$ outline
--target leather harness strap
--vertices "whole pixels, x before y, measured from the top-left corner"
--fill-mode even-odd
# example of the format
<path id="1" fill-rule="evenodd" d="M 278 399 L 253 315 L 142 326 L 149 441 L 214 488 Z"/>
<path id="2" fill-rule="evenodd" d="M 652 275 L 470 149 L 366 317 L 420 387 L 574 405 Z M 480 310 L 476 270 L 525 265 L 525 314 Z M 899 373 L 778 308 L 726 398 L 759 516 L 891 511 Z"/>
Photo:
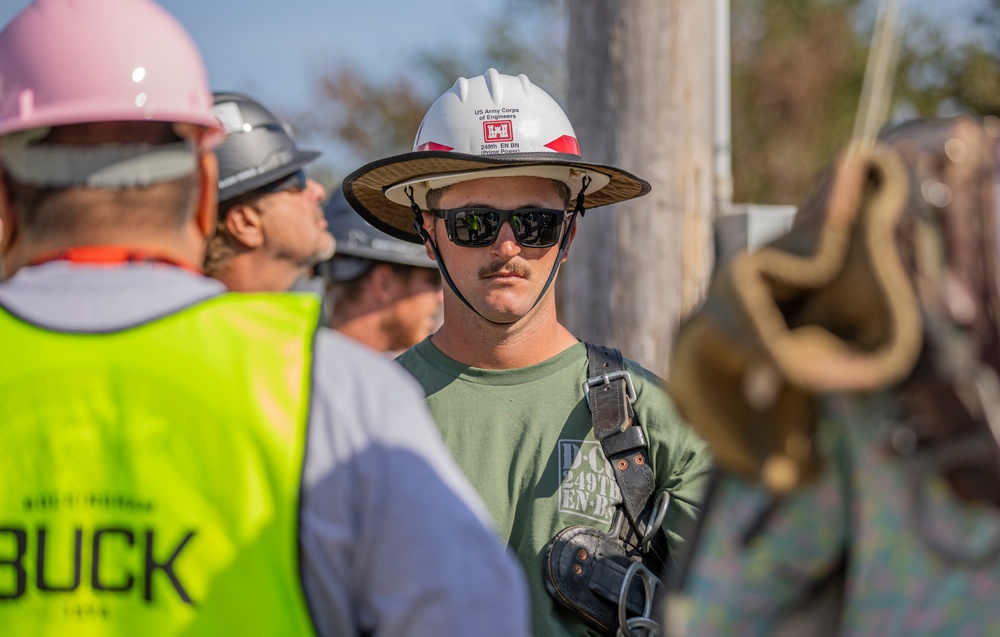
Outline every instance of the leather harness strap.
<path id="1" fill-rule="evenodd" d="M 659 634 L 661 628 L 651 616 L 660 582 L 657 576 L 664 568 L 667 557 L 667 539 L 660 526 L 669 504 L 669 495 L 662 491 L 653 502 L 655 483 L 649 460 L 647 440 L 632 408 L 637 395 L 620 350 L 586 343 L 588 355 L 588 377 L 583 388 L 592 416 L 593 430 L 612 469 L 622 497 L 622 504 L 616 507 L 609 532 L 582 525 L 569 526 L 555 535 L 548 545 L 543 573 L 546 589 L 559 603 L 571 610 L 602 634 L 632 637 Z"/>
<path id="2" fill-rule="evenodd" d="M 647 521 L 641 516 L 656 488 L 651 467 L 649 463 L 647 443 L 642 427 L 635 421 L 631 403 L 635 398 L 631 378 L 625 370 L 623 356 L 619 350 L 587 343 L 589 367 L 586 389 L 593 420 L 594 433 L 613 469 L 616 481 L 622 493 L 624 511 L 633 527 L 638 528 Z"/>

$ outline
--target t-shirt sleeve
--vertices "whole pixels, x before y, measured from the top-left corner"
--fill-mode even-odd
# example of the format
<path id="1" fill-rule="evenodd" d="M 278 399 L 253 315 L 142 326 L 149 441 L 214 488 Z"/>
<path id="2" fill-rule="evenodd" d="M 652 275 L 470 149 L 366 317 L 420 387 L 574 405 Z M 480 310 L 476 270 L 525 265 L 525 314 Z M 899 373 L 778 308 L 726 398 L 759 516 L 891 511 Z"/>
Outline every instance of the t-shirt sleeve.
<path id="1" fill-rule="evenodd" d="M 664 381 L 648 371 L 639 369 L 639 375 L 643 378 L 636 405 L 637 416 L 644 427 L 653 461 L 657 492 L 666 491 L 671 498 L 663 524 L 670 550 L 671 561 L 675 566 L 694 530 L 708 482 L 712 461 L 708 447 L 680 415 L 666 389 Z"/>
<path id="2" fill-rule="evenodd" d="M 658 484 L 658 490 L 665 490 L 670 494 L 671 502 L 663 526 L 668 538 L 671 560 L 675 563 L 695 529 L 709 481 L 711 465 L 711 456 L 705 444 L 689 429 L 686 423 L 681 422 L 677 425 L 681 430 L 675 442 L 676 450 L 670 455 L 674 456 L 669 475 L 665 476 L 665 482 Z"/>
<path id="3" fill-rule="evenodd" d="M 375 635 L 528 635 L 528 604 L 523 577 L 512 557 L 506 553 L 480 500 L 447 451 L 425 407 L 418 384 L 396 363 L 376 356 L 354 344 L 324 333 L 319 343 L 303 502 L 304 569 L 307 597 L 322 635 L 360 632 Z"/>

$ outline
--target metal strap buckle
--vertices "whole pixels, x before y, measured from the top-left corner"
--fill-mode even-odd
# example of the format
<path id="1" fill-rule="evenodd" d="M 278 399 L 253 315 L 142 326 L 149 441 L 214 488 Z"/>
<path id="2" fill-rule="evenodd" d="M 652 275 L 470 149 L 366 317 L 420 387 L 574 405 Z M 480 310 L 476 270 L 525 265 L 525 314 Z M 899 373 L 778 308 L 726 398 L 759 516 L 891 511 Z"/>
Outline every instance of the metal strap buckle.
<path id="1" fill-rule="evenodd" d="M 652 618 L 654 595 L 657 586 L 661 586 L 661 580 L 639 562 L 632 562 L 625 574 L 619 594 L 618 613 L 619 627 L 615 637 L 649 637 L 661 634 L 661 625 Z M 638 575 L 644 587 L 645 599 L 642 615 L 627 617 L 627 594 L 636 575 Z M 635 630 L 641 630 L 638 634 Z"/>
<path id="2" fill-rule="evenodd" d="M 660 491 L 657 495 L 644 533 L 640 543 L 640 548 L 643 553 L 648 553 L 652 540 L 659 529 L 664 519 L 670 503 L 671 498 L 667 491 Z"/>
<path id="3" fill-rule="evenodd" d="M 626 386 L 627 396 L 630 404 L 634 404 L 637 398 L 633 383 L 629 372 L 624 370 L 616 370 L 609 373 L 605 373 L 599 376 L 588 378 L 582 385 L 589 409 L 590 405 L 590 399 L 589 395 L 591 388 L 609 384 L 615 381 L 624 379 Z"/>

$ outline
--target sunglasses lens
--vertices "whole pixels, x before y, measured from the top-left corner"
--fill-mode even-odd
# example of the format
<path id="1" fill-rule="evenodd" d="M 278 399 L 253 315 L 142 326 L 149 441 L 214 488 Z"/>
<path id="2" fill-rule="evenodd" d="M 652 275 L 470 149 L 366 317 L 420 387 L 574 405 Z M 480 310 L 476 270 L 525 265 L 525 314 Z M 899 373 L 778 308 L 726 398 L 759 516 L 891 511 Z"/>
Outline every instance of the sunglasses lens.
<path id="1" fill-rule="evenodd" d="M 518 242 L 525 247 L 550 247 L 558 243 L 566 213 L 560 210 L 535 208 L 511 210 L 502 210 L 483 208 L 462 208 L 458 209 L 431 211 L 436 217 L 448 219 L 450 238 L 455 244 L 467 247 L 483 247 L 491 245 L 496 239 L 503 224 L 509 221 Z"/>
<path id="2" fill-rule="evenodd" d="M 471 247 L 488 246 L 495 240 L 500 224 L 500 218 L 496 211 L 488 210 L 460 210 L 455 213 L 454 222 L 454 242 L 459 245 Z"/>
<path id="3" fill-rule="evenodd" d="M 551 246 L 558 242 L 560 232 L 562 225 L 562 217 L 557 211 L 549 210 L 527 210 L 525 211 L 515 211 L 513 218 L 513 225 L 517 239 L 522 245 L 532 247 L 546 247 Z"/>
<path id="4" fill-rule="evenodd" d="M 262 193 L 274 193 L 286 191 L 298 192 L 305 190 L 307 183 L 307 177 L 304 170 L 300 169 L 293 173 L 261 189 Z"/>

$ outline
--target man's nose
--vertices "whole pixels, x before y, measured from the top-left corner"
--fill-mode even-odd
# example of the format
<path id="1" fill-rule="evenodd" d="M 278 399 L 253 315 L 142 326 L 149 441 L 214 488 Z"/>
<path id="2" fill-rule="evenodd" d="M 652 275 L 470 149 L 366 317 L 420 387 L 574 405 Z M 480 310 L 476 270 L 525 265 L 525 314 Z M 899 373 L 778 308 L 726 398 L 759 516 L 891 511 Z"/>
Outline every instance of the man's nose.
<path id="1" fill-rule="evenodd" d="M 309 195 L 315 200 L 317 204 L 323 201 L 326 197 L 326 191 L 323 185 L 312 179 L 307 179 L 307 185 L 306 190 Z"/>
<path id="2" fill-rule="evenodd" d="M 501 226 L 497 237 L 492 246 L 492 250 L 496 255 L 507 257 L 516 255 L 521 251 L 521 247 L 515 236 L 511 223 L 505 221 Z"/>

